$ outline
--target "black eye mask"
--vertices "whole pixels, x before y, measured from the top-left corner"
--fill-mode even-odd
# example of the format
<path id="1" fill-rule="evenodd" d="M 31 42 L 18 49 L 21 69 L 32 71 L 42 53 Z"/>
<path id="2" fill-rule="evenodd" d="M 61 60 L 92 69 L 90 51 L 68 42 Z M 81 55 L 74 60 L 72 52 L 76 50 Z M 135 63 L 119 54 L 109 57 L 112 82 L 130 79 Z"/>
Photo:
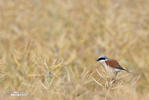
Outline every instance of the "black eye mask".
<path id="1" fill-rule="evenodd" d="M 105 60 L 105 58 L 101 58 L 103 57 L 99 58 L 95 61 Z"/>

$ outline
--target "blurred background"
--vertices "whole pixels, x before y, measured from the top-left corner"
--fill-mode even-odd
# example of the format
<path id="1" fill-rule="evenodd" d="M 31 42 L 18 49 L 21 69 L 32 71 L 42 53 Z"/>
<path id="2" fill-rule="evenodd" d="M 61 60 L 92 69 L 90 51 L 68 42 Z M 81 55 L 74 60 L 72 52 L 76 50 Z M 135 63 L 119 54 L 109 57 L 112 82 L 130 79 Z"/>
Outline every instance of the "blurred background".
<path id="1" fill-rule="evenodd" d="M 19 100 L 34 99 L 38 100 L 42 99 L 57 100 L 131 100 L 148 100 L 149 96 L 149 0 L 0 0 L 0 99 L 15 100 Z M 96 62 L 97 57 L 101 55 L 101 53 L 111 58 L 118 60 L 121 65 L 132 72 L 131 74 L 123 73 L 119 73 L 117 82 L 111 85 L 108 84 L 108 75 L 106 74 L 102 65 Z M 20 97 L 13 97 L 9 95 L 6 95 L 8 91 L 21 91 L 29 94 L 28 96 Z"/>

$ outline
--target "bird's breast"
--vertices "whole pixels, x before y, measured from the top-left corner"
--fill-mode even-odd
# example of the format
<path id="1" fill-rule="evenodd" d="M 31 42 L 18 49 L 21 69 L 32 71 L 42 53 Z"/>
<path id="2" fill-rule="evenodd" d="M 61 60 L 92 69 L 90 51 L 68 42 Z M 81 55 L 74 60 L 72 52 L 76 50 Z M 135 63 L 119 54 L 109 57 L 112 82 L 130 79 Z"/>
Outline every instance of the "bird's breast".
<path id="1" fill-rule="evenodd" d="M 113 72 L 115 70 L 113 68 L 109 66 L 104 62 L 101 63 L 104 65 L 104 66 L 107 72 Z"/>

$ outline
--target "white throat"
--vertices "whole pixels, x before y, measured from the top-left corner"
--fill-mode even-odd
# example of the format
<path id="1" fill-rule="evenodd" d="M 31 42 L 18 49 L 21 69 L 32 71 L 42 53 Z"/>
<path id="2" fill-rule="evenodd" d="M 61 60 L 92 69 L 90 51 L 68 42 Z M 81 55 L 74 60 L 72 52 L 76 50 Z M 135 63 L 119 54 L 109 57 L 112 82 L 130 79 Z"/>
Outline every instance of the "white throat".
<path id="1" fill-rule="evenodd" d="M 102 61 L 98 61 L 102 64 L 103 64 L 107 71 L 107 67 L 108 67 L 106 63 L 105 64 L 105 60 L 100 60 Z"/>
<path id="2" fill-rule="evenodd" d="M 107 65 L 105 61 L 107 60 L 100 60 L 102 61 L 98 61 L 102 64 L 103 64 L 106 70 L 106 71 L 111 72 L 112 72 L 112 69 Z"/>

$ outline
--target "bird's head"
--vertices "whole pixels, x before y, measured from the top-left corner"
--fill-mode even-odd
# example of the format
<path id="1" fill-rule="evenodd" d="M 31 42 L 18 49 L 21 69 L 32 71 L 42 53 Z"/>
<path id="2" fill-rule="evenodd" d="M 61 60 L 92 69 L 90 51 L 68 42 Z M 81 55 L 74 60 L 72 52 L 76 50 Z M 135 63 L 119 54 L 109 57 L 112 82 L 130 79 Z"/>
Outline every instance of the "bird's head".
<path id="1" fill-rule="evenodd" d="M 96 61 L 102 62 L 108 59 L 108 57 L 104 55 L 101 55 L 101 57 L 100 55 Z"/>

